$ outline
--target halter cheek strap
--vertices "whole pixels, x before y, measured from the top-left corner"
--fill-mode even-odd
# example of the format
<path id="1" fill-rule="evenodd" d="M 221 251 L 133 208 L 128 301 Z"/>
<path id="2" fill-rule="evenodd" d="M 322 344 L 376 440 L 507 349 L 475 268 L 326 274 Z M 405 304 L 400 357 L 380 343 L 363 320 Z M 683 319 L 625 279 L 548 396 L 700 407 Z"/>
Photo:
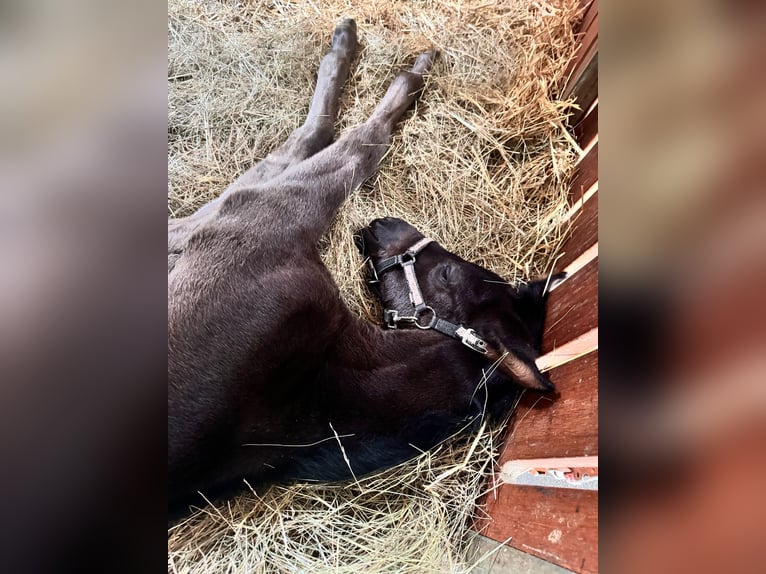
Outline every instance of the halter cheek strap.
<path id="1" fill-rule="evenodd" d="M 401 267 L 409 290 L 409 298 L 413 308 L 412 315 L 401 316 L 398 311 L 393 309 L 384 309 L 383 318 L 388 328 L 395 329 L 404 323 L 413 324 L 418 328 L 426 330 L 433 329 L 454 339 L 458 340 L 471 349 L 481 354 L 487 354 L 487 343 L 471 329 L 439 318 L 433 308 L 426 304 L 416 276 L 415 269 L 416 256 L 434 240 L 425 236 L 413 245 L 402 254 L 382 260 L 376 265 L 368 258 L 368 264 L 370 271 L 370 277 L 367 283 L 374 284 L 379 283 L 379 276 L 393 268 Z"/>

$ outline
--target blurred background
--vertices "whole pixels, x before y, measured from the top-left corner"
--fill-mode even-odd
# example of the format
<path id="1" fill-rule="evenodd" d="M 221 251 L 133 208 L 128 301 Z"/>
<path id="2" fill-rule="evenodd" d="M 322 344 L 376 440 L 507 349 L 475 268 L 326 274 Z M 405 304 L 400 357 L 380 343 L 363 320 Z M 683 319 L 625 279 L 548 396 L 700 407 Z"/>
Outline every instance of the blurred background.
<path id="1" fill-rule="evenodd" d="M 604 572 L 763 572 L 766 527 L 766 349 L 766 193 L 766 8 L 762 2 L 695 0 L 627 2 L 623 0 L 601 6 L 601 122 L 600 269 L 602 510 L 600 544 Z M 166 569 L 165 474 L 165 340 L 166 90 L 167 6 L 153 2 L 6 1 L 0 8 L 0 374 L 0 425 L 3 569 L 11 573 L 79 569 L 87 562 L 112 571 Z"/>
<path id="2" fill-rule="evenodd" d="M 600 413 L 603 472 L 599 546 L 605 572 L 762 572 L 766 566 L 762 551 L 766 521 L 766 496 L 762 488 L 766 474 L 766 310 L 762 298 L 766 290 L 766 58 L 766 7 L 762 2 L 677 1 L 604 3 L 601 12 L 600 102 L 602 106 L 600 179 L 607 190 L 600 198 Z"/>
<path id="3" fill-rule="evenodd" d="M 83 571 L 88 566 L 107 571 L 139 572 L 165 568 L 166 368 L 165 237 L 166 189 L 166 7 L 162 2 L 12 1 L 0 4 L 0 365 L 0 570 L 7 572 Z"/>

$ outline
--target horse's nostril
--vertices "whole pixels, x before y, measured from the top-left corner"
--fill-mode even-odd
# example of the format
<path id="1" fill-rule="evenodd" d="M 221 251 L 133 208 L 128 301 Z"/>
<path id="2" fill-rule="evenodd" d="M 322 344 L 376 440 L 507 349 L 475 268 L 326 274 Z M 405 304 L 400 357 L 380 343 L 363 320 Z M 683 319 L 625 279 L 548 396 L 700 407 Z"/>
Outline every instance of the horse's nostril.
<path id="1" fill-rule="evenodd" d="M 370 229 L 376 231 L 386 233 L 396 233 L 399 228 L 400 222 L 397 218 L 391 217 L 386 217 L 373 220 L 370 224 Z"/>
<path id="2" fill-rule="evenodd" d="M 380 248 L 378 239 L 371 226 L 359 229 L 353 236 L 353 240 L 361 255 L 367 257 Z"/>
<path id="3" fill-rule="evenodd" d="M 370 222 L 369 228 L 372 229 L 379 226 L 384 225 L 385 222 L 385 218 L 376 218 Z"/>
<path id="4" fill-rule="evenodd" d="M 353 240 L 355 245 L 360 252 L 360 253 L 364 254 L 365 250 L 365 242 L 362 233 L 363 230 L 360 230 L 353 235 Z"/>

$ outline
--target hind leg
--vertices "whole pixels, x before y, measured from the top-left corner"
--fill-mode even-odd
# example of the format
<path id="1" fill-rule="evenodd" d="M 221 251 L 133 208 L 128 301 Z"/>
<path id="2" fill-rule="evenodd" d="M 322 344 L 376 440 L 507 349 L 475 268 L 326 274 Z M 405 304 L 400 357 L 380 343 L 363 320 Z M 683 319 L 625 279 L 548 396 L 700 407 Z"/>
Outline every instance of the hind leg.
<path id="1" fill-rule="evenodd" d="M 435 54 L 429 51 L 420 55 L 411 69 L 399 73 L 392 82 L 385 95 L 368 120 L 342 137 L 337 141 L 317 154 L 285 171 L 274 183 L 287 193 L 293 192 L 291 198 L 297 219 L 320 234 L 328 227 L 333 216 L 346 197 L 374 173 L 388 148 L 393 130 L 397 122 L 416 99 L 424 84 L 424 76 L 430 68 Z"/>
<path id="2" fill-rule="evenodd" d="M 351 19 L 346 19 L 334 29 L 331 51 L 325 55 L 319 67 L 317 83 L 310 108 L 305 123 L 291 134 L 284 144 L 272 152 L 264 159 L 238 179 L 233 185 L 244 187 L 251 185 L 258 185 L 280 174 L 287 168 L 313 155 L 330 144 L 333 137 L 333 127 L 338 111 L 338 102 L 342 87 L 348 76 L 350 65 L 357 48 L 356 23 Z"/>
<path id="3" fill-rule="evenodd" d="M 334 30 L 331 50 L 323 58 L 320 64 L 316 86 L 310 108 L 304 124 L 293 132 L 282 145 L 252 167 L 227 188 L 220 197 L 210 202 L 198 210 L 194 215 L 208 213 L 214 205 L 219 204 L 221 199 L 234 191 L 259 186 L 276 177 L 292 166 L 312 156 L 329 145 L 333 138 L 333 128 L 338 112 L 338 103 L 342 87 L 346 80 L 358 45 L 357 41 L 356 24 L 353 19 L 345 19 Z"/>

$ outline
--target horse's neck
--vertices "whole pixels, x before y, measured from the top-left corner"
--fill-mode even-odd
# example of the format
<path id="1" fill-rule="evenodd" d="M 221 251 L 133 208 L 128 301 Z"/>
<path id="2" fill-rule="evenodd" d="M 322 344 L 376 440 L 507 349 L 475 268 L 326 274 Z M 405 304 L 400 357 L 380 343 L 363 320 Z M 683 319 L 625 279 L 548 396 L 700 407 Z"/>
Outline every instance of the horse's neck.
<path id="1" fill-rule="evenodd" d="M 359 384 L 386 382 L 393 372 L 399 377 L 413 382 L 427 374 L 429 379 L 439 379 L 447 383 L 467 378 L 474 367 L 469 353 L 468 361 L 460 344 L 435 331 L 414 329 L 398 330 L 386 330 L 365 321 L 354 319 L 343 332 L 328 362 L 328 366 L 336 377 L 349 377 Z"/>

